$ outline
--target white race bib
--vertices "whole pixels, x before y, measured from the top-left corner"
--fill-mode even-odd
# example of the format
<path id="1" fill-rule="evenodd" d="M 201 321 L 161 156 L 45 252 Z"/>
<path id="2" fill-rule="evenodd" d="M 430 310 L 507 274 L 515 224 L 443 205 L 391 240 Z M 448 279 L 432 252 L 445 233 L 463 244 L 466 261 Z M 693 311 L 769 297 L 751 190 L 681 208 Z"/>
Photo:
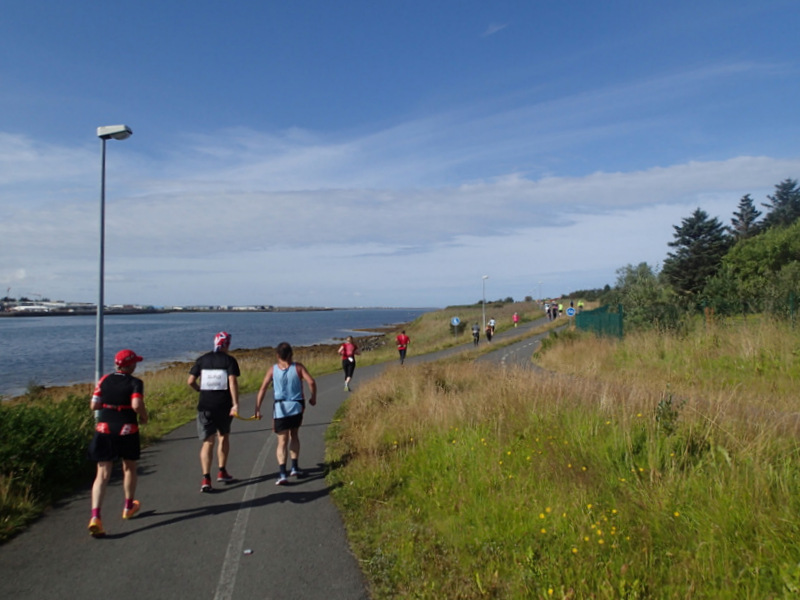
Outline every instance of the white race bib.
<path id="1" fill-rule="evenodd" d="M 228 375 L 226 370 L 222 369 L 205 369 L 201 371 L 200 389 L 206 391 L 220 391 L 228 389 Z"/>

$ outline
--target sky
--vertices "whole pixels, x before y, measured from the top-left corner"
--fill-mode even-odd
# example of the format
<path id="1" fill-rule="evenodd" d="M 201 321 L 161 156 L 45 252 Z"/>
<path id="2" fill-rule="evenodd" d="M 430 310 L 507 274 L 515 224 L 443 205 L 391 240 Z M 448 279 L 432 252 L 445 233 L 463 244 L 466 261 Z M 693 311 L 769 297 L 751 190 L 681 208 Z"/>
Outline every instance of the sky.
<path id="1" fill-rule="evenodd" d="M 795 0 L 567 0 L 474 0 L 116 1 L 8 0 L 0 18 L 0 285 L 9 296 L 95 303 L 98 297 L 102 143 L 96 135 L 98 126 L 126 124 L 134 131 L 128 140 L 106 142 L 105 245 L 105 304 L 441 307 L 507 298 L 544 298 L 616 284 L 617 270 L 644 262 L 660 270 L 677 227 L 699 207 L 728 226 L 741 197 L 750 193 L 758 207 L 782 180 L 800 178 L 800 4 Z"/>

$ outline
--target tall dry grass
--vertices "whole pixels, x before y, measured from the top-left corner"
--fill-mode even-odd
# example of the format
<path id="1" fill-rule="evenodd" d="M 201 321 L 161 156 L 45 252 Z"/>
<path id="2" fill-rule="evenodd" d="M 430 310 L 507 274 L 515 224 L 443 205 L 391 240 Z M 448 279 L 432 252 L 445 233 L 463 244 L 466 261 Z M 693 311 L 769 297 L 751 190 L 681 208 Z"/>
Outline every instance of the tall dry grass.
<path id="1" fill-rule="evenodd" d="M 641 334 L 616 343 L 566 335 L 540 360 L 562 367 L 565 373 L 508 370 L 459 362 L 390 369 L 382 379 L 364 384 L 351 398 L 329 442 L 335 496 L 376 598 L 533 598 L 752 598 L 785 597 L 800 592 L 800 552 L 795 542 L 800 526 L 800 468 L 794 415 L 777 407 L 790 408 L 796 333 L 773 323 L 751 321 L 701 326 L 684 340 Z M 764 370 L 768 364 L 777 392 L 764 396 Z"/>
<path id="2" fill-rule="evenodd" d="M 788 412 L 797 411 L 796 397 L 800 372 L 800 330 L 766 317 L 755 316 L 747 319 L 716 320 L 710 321 L 697 320 L 692 328 L 682 333 L 632 332 L 622 340 L 595 337 L 587 334 L 568 337 L 537 359 L 537 363 L 551 371 L 599 378 L 605 380 L 616 380 L 621 377 L 655 389 L 668 390 L 675 394 L 700 398 L 717 395 L 726 396 L 736 400 Z"/>

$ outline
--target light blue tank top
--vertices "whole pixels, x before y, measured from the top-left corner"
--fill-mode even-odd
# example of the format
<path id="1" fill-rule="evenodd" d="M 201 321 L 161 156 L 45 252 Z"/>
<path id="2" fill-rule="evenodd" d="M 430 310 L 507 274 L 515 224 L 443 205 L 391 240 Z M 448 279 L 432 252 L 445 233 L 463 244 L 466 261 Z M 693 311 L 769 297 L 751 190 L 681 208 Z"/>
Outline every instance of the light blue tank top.
<path id="1" fill-rule="evenodd" d="M 281 370 L 276 363 L 273 368 L 274 405 L 273 418 L 283 418 L 296 415 L 303 412 L 304 404 L 304 399 L 302 381 L 297 372 L 296 364 L 292 363 L 286 370 Z"/>

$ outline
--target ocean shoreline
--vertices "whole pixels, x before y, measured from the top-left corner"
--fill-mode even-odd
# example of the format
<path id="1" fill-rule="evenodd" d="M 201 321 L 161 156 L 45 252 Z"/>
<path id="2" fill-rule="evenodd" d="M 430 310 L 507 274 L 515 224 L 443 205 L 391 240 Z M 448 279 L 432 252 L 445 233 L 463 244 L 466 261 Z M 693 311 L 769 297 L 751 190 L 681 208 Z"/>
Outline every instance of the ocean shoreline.
<path id="1" fill-rule="evenodd" d="M 49 391 L 57 391 L 59 397 L 74 394 L 91 394 L 95 383 L 88 381 L 59 385 L 31 385 L 27 391 L 17 395 L 0 395 L 0 401 L 7 403 L 20 401 L 30 396 L 46 395 Z M 385 345 L 386 341 L 386 334 L 402 328 L 407 324 L 401 324 L 365 330 L 365 335 L 353 337 L 362 352 L 369 352 Z M 254 358 L 263 358 L 267 361 L 271 359 L 275 351 L 275 347 L 269 346 L 255 348 L 233 348 L 230 353 L 239 360 Z M 174 360 L 161 363 L 151 368 L 138 373 L 139 377 L 153 376 L 159 373 L 180 368 L 185 368 L 187 373 L 194 361 Z M 324 352 L 335 353 L 340 345 L 338 341 L 332 344 L 322 343 L 298 346 L 293 346 L 296 355 L 301 355 L 305 352 Z M 374 333 L 382 329 L 383 333 Z"/>
<path id="2" fill-rule="evenodd" d="M 197 307 L 185 308 L 138 308 L 134 307 L 126 308 L 105 307 L 103 311 L 103 315 L 135 315 L 140 314 L 144 315 L 178 313 L 227 313 L 248 312 L 252 313 L 259 312 L 273 313 L 286 312 L 315 312 L 341 310 L 354 310 L 345 308 L 311 307 L 217 307 L 201 308 Z M 0 311 L 0 318 L 67 316 L 94 316 L 98 313 L 95 307 L 86 310 L 72 309 L 26 310 L 14 311 L 10 310 Z"/>
<path id="3" fill-rule="evenodd" d="M 110 315 L 106 322 L 102 371 L 113 369 L 113 352 L 121 348 L 131 348 L 146 359 L 137 369 L 141 373 L 156 371 L 175 362 L 193 361 L 209 347 L 214 331 L 227 331 L 233 333 L 233 350 L 260 350 L 287 340 L 298 348 L 324 344 L 338 344 L 348 335 L 368 338 L 361 343 L 370 344 L 368 336 L 409 323 L 427 311 L 423 309 L 335 309 L 321 311 L 243 312 L 175 312 L 167 314 Z M 96 323 L 93 314 L 78 318 L 46 318 L 0 319 L 0 336 L 4 337 L 9 357 L 0 370 L 0 398 L 22 397 L 30 389 L 47 389 L 89 382 L 94 380 Z"/>

